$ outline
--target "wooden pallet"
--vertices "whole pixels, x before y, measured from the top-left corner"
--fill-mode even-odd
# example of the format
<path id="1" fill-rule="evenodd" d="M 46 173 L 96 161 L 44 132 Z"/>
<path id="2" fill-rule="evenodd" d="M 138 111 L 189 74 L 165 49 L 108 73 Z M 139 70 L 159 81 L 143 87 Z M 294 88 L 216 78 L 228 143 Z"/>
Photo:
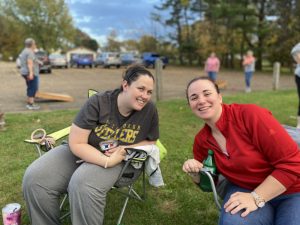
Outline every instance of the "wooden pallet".
<path id="1" fill-rule="evenodd" d="M 37 98 L 49 100 L 61 101 L 68 102 L 73 102 L 74 100 L 74 98 L 70 96 L 65 94 L 61 94 L 46 92 L 37 92 L 35 96 Z"/>

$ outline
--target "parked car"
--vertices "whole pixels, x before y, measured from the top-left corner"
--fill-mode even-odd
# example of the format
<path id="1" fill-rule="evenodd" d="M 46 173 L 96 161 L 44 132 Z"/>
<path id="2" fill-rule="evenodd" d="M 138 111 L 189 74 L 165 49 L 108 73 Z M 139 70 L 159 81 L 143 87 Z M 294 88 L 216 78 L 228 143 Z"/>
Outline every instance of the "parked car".
<path id="1" fill-rule="evenodd" d="M 68 68 L 68 64 L 67 60 L 66 55 L 60 54 L 51 54 L 49 55 L 50 63 L 52 68 L 57 67 L 64 68 Z"/>
<path id="2" fill-rule="evenodd" d="M 97 64 L 94 65 L 96 66 L 101 65 L 105 68 L 110 68 L 111 66 L 115 66 L 116 68 L 120 68 L 121 64 L 120 54 L 116 52 L 103 52 L 105 53 L 101 53 L 97 59 Z"/>
<path id="3" fill-rule="evenodd" d="M 160 58 L 162 60 L 163 64 L 163 68 L 165 68 L 168 63 L 168 58 L 163 56 L 158 55 L 160 54 L 149 52 L 145 52 L 144 54 L 143 52 L 141 59 L 142 59 L 142 63 L 146 66 L 144 67 L 150 67 L 154 68 L 155 66 L 155 62 L 157 58 Z"/>
<path id="4" fill-rule="evenodd" d="M 92 68 L 94 63 L 93 56 L 92 54 L 72 54 L 71 56 L 71 60 L 70 65 L 71 67 L 76 66 L 77 66 L 77 68 L 81 67 L 85 68 L 85 66 L 90 66 L 88 67 Z"/>
<path id="5" fill-rule="evenodd" d="M 51 66 L 50 61 L 48 55 L 49 54 L 45 51 L 40 50 L 36 52 L 35 53 L 35 54 L 38 59 L 41 63 L 40 64 L 40 72 L 44 72 L 51 73 Z"/>
<path id="6" fill-rule="evenodd" d="M 100 55 L 97 55 L 95 59 L 94 64 L 95 67 L 102 66 L 103 66 L 104 62 L 103 60 L 105 59 L 102 57 L 102 54 L 98 54 Z"/>
<path id="7" fill-rule="evenodd" d="M 141 58 L 138 56 L 131 53 L 122 53 L 120 57 L 121 61 L 121 65 L 123 66 L 127 66 L 133 64 L 141 64 L 142 62 Z"/>

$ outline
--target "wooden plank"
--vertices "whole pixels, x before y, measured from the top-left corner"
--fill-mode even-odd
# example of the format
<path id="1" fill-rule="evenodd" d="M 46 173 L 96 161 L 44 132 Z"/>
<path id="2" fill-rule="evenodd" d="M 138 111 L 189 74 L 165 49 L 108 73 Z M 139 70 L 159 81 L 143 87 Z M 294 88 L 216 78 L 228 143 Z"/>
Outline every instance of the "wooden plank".
<path id="1" fill-rule="evenodd" d="M 227 81 L 223 80 L 216 80 L 216 83 L 220 89 L 225 89 L 227 86 Z"/>
<path id="2" fill-rule="evenodd" d="M 74 101 L 73 97 L 70 96 L 65 94 L 60 94 L 48 92 L 37 92 L 35 96 L 37 98 L 45 99 L 50 100 L 63 101 L 68 102 L 72 102 Z"/>

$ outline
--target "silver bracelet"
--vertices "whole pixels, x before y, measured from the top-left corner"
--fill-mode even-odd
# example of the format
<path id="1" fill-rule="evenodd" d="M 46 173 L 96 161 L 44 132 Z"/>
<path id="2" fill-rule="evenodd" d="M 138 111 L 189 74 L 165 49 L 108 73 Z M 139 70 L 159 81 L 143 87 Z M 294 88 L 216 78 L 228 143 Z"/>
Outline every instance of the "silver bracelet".
<path id="1" fill-rule="evenodd" d="M 108 165 L 109 157 L 107 157 L 104 168 L 106 169 Z"/>

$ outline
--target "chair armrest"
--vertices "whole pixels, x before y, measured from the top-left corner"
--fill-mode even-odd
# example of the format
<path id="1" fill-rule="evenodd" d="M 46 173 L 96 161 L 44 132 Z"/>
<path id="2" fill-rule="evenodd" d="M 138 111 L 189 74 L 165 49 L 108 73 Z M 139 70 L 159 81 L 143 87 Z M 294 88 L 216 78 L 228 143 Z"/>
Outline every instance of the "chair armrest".
<path id="1" fill-rule="evenodd" d="M 128 157 L 129 155 L 128 161 L 137 162 L 142 162 L 146 161 L 146 160 L 148 156 L 147 152 L 141 149 L 133 148 L 125 148 L 125 150 L 127 154 Z"/>
<path id="2" fill-rule="evenodd" d="M 71 126 L 67 127 L 63 129 L 57 131 L 47 135 L 47 137 L 51 137 L 56 141 L 67 136 L 68 134 L 69 136 Z M 31 139 L 25 139 L 24 142 L 32 144 L 39 144 L 40 142 L 40 140 L 38 139 L 33 140 Z"/>
<path id="3" fill-rule="evenodd" d="M 46 136 L 50 136 L 51 137 L 56 141 L 68 135 L 69 135 L 71 126 L 67 127 L 58 131 L 52 133 Z"/>
<path id="4" fill-rule="evenodd" d="M 128 151 L 131 151 L 139 153 L 143 153 L 147 154 L 147 152 L 141 149 L 135 148 L 128 147 L 130 148 L 125 148 L 125 149 L 128 154 Z"/>

